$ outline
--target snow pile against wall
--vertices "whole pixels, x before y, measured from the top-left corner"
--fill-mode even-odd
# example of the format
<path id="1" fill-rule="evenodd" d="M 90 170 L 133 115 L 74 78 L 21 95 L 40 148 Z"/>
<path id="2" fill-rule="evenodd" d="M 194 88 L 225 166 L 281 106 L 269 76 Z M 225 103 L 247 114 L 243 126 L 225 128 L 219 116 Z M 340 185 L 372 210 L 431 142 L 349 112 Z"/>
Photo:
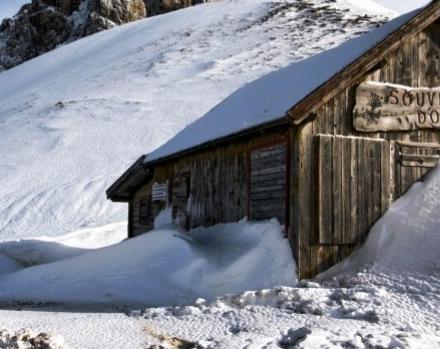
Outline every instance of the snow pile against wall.
<path id="1" fill-rule="evenodd" d="M 326 277 L 344 272 L 350 272 L 362 268 L 366 268 L 371 271 L 390 274 L 411 274 L 440 276 L 440 214 L 440 168 L 436 168 L 424 181 L 414 184 L 406 194 L 397 200 L 380 220 L 373 226 L 365 243 L 353 256 L 336 266 L 321 277 Z"/>
<path id="2" fill-rule="evenodd" d="M 186 304 L 194 301 L 200 297 L 210 299 L 228 293 L 233 293 L 282 285 L 295 286 L 295 267 L 288 242 L 283 236 L 279 223 L 274 220 L 253 225 L 244 221 L 232 224 L 218 225 L 214 227 L 196 229 L 187 234 L 181 233 L 175 230 L 157 230 L 109 247 L 58 262 L 32 267 L 13 273 L 0 275 L 0 301 L 25 301 L 61 302 L 69 304 L 85 304 L 90 303 L 159 305 Z"/>

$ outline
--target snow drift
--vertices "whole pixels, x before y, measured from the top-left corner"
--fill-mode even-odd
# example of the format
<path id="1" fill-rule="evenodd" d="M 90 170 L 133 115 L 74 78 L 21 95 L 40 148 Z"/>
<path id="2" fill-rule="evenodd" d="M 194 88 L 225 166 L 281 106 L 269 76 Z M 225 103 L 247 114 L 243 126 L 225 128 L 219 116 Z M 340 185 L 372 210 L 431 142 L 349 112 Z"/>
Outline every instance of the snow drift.
<path id="1" fill-rule="evenodd" d="M 171 229 L 160 229 L 123 242 L 115 245 L 61 261 L 28 268 L 9 274 L 3 274 L 0 278 L 0 301 L 22 301 L 61 302 L 67 304 L 137 304 L 153 306 L 190 303 L 201 297 L 209 299 L 228 293 L 241 292 L 250 289 L 268 288 L 278 285 L 295 285 L 295 267 L 288 242 L 283 236 L 280 226 L 275 220 L 253 224 L 244 221 L 207 228 L 196 229 L 187 234 Z"/>
<path id="2" fill-rule="evenodd" d="M 339 274 L 344 272 L 351 273 L 355 270 L 367 269 L 376 272 L 396 275 L 401 274 L 421 275 L 440 277 L 440 214 L 440 166 L 426 177 L 425 181 L 415 183 L 406 194 L 393 203 L 386 213 L 372 228 L 364 245 L 349 258 L 322 275 L 321 278 Z"/>

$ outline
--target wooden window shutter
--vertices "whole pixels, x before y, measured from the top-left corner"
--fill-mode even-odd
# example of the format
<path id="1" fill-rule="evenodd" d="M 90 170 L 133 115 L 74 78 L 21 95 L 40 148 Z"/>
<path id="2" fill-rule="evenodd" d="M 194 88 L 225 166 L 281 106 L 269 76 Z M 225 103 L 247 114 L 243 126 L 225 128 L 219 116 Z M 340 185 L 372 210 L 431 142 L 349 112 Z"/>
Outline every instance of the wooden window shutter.
<path id="1" fill-rule="evenodd" d="M 261 147 L 251 150 L 250 155 L 250 201 L 250 218 L 253 220 L 259 220 L 273 218 L 277 218 L 281 224 L 286 224 L 287 180 L 287 143 L 282 143 L 269 146 Z"/>
<path id="2" fill-rule="evenodd" d="M 180 226 L 185 229 L 189 229 L 190 224 L 188 210 L 187 212 L 188 201 L 190 194 L 190 173 L 188 172 L 177 176 L 173 179 L 172 188 L 172 213 L 173 221 Z"/>
<path id="3" fill-rule="evenodd" d="M 396 144 L 396 154 L 395 185 L 395 196 L 396 198 L 404 194 L 413 183 L 421 179 L 433 168 L 437 166 L 440 156 L 440 145 L 435 143 L 423 143 L 398 141 Z"/>
<path id="4" fill-rule="evenodd" d="M 139 223 L 142 225 L 148 226 L 152 225 L 153 217 L 152 219 L 151 202 L 151 197 L 148 199 L 144 199 L 139 202 Z"/>
<path id="5" fill-rule="evenodd" d="M 355 244 L 363 240 L 374 222 L 388 209 L 390 201 L 390 146 L 385 140 L 379 139 L 337 136 L 323 135 L 316 135 L 317 175 L 317 228 L 318 242 L 322 244 Z"/>

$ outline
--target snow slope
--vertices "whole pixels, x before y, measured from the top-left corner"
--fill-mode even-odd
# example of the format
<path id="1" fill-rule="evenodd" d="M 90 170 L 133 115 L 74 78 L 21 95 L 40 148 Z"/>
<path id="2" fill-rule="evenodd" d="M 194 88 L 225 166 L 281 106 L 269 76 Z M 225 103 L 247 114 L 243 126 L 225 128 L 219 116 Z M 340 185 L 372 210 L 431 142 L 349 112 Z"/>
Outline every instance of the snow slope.
<path id="1" fill-rule="evenodd" d="M 105 189 L 140 155 L 155 149 L 245 83 L 294 62 L 337 45 L 358 34 L 367 31 L 385 17 L 360 8 L 352 9 L 350 2 L 323 0 L 306 1 L 226 0 L 193 7 L 121 26 L 72 43 L 0 74 L 0 150 L 2 157 L 0 164 L 0 239 L 57 235 L 89 226 L 121 221 L 126 217 L 126 205 L 111 203 L 105 199 Z"/>
<path id="2" fill-rule="evenodd" d="M 363 247 L 352 256 L 325 273 L 322 277 L 327 277 L 352 272 L 353 269 L 361 269 L 364 265 L 369 265 L 369 271 L 378 274 L 384 273 L 398 276 L 403 279 L 407 277 L 428 276 L 428 278 L 440 276 L 440 230 L 440 218 L 437 213 L 440 209 L 440 167 L 428 175 L 426 181 L 415 183 L 405 195 L 397 200 L 380 220 L 370 230 L 368 238 Z"/>

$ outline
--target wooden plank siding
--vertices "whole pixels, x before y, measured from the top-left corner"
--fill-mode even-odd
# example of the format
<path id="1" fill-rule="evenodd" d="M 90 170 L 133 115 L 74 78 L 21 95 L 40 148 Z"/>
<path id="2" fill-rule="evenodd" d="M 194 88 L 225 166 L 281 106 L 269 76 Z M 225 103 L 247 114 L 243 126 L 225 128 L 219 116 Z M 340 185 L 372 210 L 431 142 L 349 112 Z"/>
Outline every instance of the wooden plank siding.
<path id="1" fill-rule="evenodd" d="M 155 166 L 153 182 L 163 183 L 168 180 L 175 185 L 181 182 L 182 174 L 189 178 L 188 193 L 182 193 L 182 186 L 170 200 L 173 210 L 173 216 L 177 217 L 177 211 L 181 212 L 179 216 L 188 215 L 188 220 L 185 224 L 179 223 L 187 228 L 191 228 L 227 222 L 235 222 L 245 217 L 257 220 L 275 217 L 283 224 L 288 222 L 290 216 L 286 206 L 289 201 L 288 166 L 290 153 L 289 128 L 283 127 L 266 134 L 262 134 L 257 137 L 239 140 L 220 147 L 215 147 Z M 259 160 L 251 170 L 251 152 L 256 149 L 262 149 Z M 281 200 L 285 203 L 283 210 L 277 205 Z M 256 204 L 251 209 L 250 200 L 251 196 Z M 285 173 L 283 177 L 278 176 L 281 172 Z M 279 202 L 275 204 L 267 201 Z M 176 191 L 170 188 L 171 193 Z M 280 144 L 282 149 L 280 153 Z"/>
<path id="2" fill-rule="evenodd" d="M 393 51 L 388 54 L 376 70 L 364 74 L 363 78 L 340 92 L 317 109 L 314 120 L 301 126 L 298 135 L 298 165 L 300 178 L 294 189 L 298 191 L 301 203 L 298 207 L 298 227 L 297 248 L 299 252 L 298 265 L 300 277 L 311 277 L 323 271 L 352 252 L 357 243 L 364 239 L 373 222 L 385 212 L 391 201 L 402 195 L 409 186 L 421 178 L 430 169 L 416 166 L 399 166 L 399 148 L 395 142 L 400 141 L 440 144 L 440 134 L 439 130 L 420 130 L 404 132 L 384 132 L 364 133 L 354 130 L 352 124 L 352 113 L 355 103 L 356 86 L 363 81 L 376 81 L 407 85 L 413 87 L 440 87 L 439 75 L 440 67 L 440 22 L 438 21 L 405 40 Z M 324 176 L 320 177 L 316 168 L 328 171 L 329 164 L 319 162 L 317 154 L 321 150 L 324 157 L 330 157 L 342 165 L 331 169 L 332 177 Z M 355 137 L 349 146 L 339 145 L 338 136 Z M 314 140 L 318 134 L 337 136 L 330 141 L 330 138 Z M 419 150 L 414 154 L 428 156 L 434 154 L 425 149 Z M 364 142 L 362 138 L 383 139 L 383 142 Z M 351 237 L 353 244 L 343 244 L 339 241 L 349 241 Z M 337 186 L 337 190 L 329 189 L 329 185 Z M 358 160 L 346 163 L 347 158 Z M 344 183 L 344 188 L 339 189 L 340 183 Z M 322 184 L 322 192 L 316 191 Z M 411 154 L 408 149 L 403 151 Z M 333 224 L 328 224 L 331 218 Z"/>
<path id="3" fill-rule="evenodd" d="M 152 217 L 147 221 L 141 219 L 140 214 L 140 205 L 146 202 L 151 202 L 151 196 L 152 182 L 150 181 L 145 185 L 140 188 L 135 194 L 132 199 L 130 203 L 131 219 L 129 218 L 131 229 L 131 234 L 128 236 L 136 236 L 143 233 L 147 232 L 153 228 L 153 219 L 156 213 L 152 206 L 150 212 Z"/>
<path id="4" fill-rule="evenodd" d="M 381 139 L 361 138 L 342 136 L 334 136 L 318 134 L 315 138 L 317 146 L 317 191 L 318 211 L 317 209 L 319 243 L 337 245 L 356 244 L 363 241 L 369 228 L 382 214 L 388 206 L 389 185 L 381 185 L 381 181 L 389 184 L 389 164 L 381 159 L 389 159 L 389 150 L 386 146 L 387 142 Z M 355 149 L 361 143 L 365 152 L 351 154 L 351 149 Z M 364 214 L 360 217 L 358 212 L 351 207 L 359 207 L 361 202 Z M 364 220 L 363 227 L 359 229 L 358 223 L 360 219 Z M 363 167 L 358 169 L 357 164 L 363 162 Z M 360 191 L 364 195 L 357 195 Z M 335 177 L 340 177 L 337 181 Z"/>
<path id="5" fill-rule="evenodd" d="M 249 213 L 250 219 L 254 220 L 265 219 L 272 217 L 277 218 L 282 225 L 286 224 L 287 204 L 287 171 L 289 163 L 288 156 L 288 147 L 287 143 L 280 143 L 256 148 L 250 151 L 250 179 L 249 202 L 250 208 Z"/>

